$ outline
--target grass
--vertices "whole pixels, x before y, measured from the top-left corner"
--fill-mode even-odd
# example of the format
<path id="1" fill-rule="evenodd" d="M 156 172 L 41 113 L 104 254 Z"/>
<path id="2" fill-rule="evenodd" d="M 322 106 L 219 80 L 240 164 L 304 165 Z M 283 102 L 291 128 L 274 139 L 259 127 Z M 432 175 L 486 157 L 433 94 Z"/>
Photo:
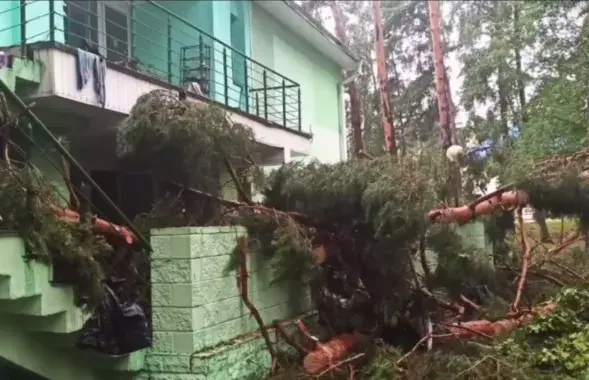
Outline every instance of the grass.
<path id="1" fill-rule="evenodd" d="M 547 220 L 547 224 L 548 228 L 552 241 L 557 245 L 561 240 L 565 239 L 568 234 L 575 231 L 577 228 L 577 221 L 574 219 L 565 219 L 561 220 Z M 534 222 L 525 223 L 525 229 L 531 236 L 539 241 L 540 237 L 540 231 L 538 225 Z"/>

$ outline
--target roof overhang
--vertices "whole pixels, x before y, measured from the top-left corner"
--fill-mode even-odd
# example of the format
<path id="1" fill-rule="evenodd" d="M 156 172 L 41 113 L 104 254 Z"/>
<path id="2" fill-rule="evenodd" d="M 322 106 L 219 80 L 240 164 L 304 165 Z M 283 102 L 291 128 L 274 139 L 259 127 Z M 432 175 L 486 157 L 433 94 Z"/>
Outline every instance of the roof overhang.
<path id="1" fill-rule="evenodd" d="M 295 34 L 299 36 L 308 42 L 324 55 L 336 63 L 344 70 L 356 70 L 359 60 L 338 40 L 327 30 L 317 23 L 311 20 L 299 6 L 290 0 L 274 1 L 255 0 L 255 3 L 266 11 L 291 30 Z"/>

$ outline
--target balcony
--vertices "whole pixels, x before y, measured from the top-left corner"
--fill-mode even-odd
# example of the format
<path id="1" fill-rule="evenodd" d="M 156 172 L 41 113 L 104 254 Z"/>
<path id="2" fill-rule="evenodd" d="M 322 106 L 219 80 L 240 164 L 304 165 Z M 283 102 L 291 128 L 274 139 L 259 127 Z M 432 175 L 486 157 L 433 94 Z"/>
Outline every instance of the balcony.
<path id="1" fill-rule="evenodd" d="M 225 42 L 198 28 L 182 17 L 188 7 L 196 7 L 208 2 L 169 1 L 160 3 L 152 1 L 85 1 L 27 0 L 14 7 L 15 1 L 0 5 L 0 25 L 9 25 L 0 27 L 0 46 L 25 48 L 29 46 L 48 42 L 56 46 L 65 45 L 74 48 L 84 48 L 88 46 L 106 58 L 110 67 L 118 67 L 144 74 L 175 87 L 182 87 L 204 99 L 208 99 L 272 125 L 283 127 L 291 131 L 301 131 L 301 92 L 300 85 L 275 71 L 253 60 L 234 47 L 240 44 L 244 46 L 244 34 L 232 29 L 227 35 L 232 44 Z M 228 29 L 233 27 L 233 22 L 228 21 Z"/>

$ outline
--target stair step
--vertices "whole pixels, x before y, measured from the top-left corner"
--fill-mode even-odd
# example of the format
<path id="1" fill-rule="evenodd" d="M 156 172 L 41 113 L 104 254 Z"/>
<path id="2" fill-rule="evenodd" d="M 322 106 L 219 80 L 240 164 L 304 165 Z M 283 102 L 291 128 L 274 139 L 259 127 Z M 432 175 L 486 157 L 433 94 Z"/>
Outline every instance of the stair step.
<path id="1" fill-rule="evenodd" d="M 23 324 L 26 323 L 29 330 L 46 331 L 60 333 L 68 333 L 80 330 L 88 316 L 74 304 L 75 299 L 73 288 L 69 286 L 53 286 L 51 282 L 53 277 L 51 266 L 41 262 L 32 260 L 28 261 L 24 259 L 25 251 L 24 241 L 16 235 L 4 234 L 0 233 L 0 310 L 5 316 L 18 315 Z"/>

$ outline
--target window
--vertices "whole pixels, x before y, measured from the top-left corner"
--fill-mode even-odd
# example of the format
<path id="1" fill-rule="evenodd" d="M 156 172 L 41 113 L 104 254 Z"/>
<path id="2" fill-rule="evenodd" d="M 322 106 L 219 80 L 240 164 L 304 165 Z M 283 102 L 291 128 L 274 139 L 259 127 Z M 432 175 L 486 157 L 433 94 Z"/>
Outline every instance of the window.
<path id="1" fill-rule="evenodd" d="M 128 14 L 112 7 L 107 3 L 104 10 L 105 28 L 105 42 L 107 59 L 114 61 L 126 60 L 129 56 L 129 25 Z"/>
<path id="2" fill-rule="evenodd" d="M 129 57 L 130 49 L 130 29 L 129 6 L 126 1 L 69 0 L 65 4 L 65 13 L 67 17 L 65 24 L 66 43 L 74 47 L 85 48 L 84 40 L 99 47 L 100 53 L 110 60 L 115 61 L 125 60 Z"/>
<path id="3" fill-rule="evenodd" d="M 240 53 L 233 51 L 232 54 L 232 63 L 233 83 L 240 87 L 245 87 L 245 57 L 241 53 L 245 52 L 245 39 L 243 22 L 235 15 L 231 14 L 230 19 L 230 28 L 231 46 Z"/>
<path id="4" fill-rule="evenodd" d="M 99 19 L 98 14 L 98 2 L 94 1 L 80 0 L 70 1 L 65 3 L 65 13 L 67 17 L 65 24 L 66 43 L 71 46 L 80 48 L 84 47 L 83 39 L 90 43 L 97 44 L 99 43 L 98 23 Z"/>

